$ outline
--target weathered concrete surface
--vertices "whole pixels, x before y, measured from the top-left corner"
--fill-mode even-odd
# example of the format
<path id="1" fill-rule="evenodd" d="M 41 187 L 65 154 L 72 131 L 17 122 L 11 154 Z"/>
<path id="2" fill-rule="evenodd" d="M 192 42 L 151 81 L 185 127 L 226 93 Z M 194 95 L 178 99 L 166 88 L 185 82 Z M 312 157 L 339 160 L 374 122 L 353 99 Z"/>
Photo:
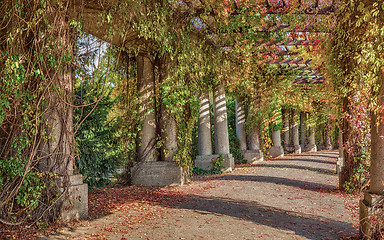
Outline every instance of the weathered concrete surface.
<path id="1" fill-rule="evenodd" d="M 63 221 L 68 221 L 76 219 L 84 219 L 88 217 L 88 185 L 83 183 L 82 177 L 81 173 L 77 175 L 70 175 L 68 180 L 69 186 L 66 193 L 64 193 L 64 200 L 61 206 L 60 219 Z M 64 179 L 62 185 L 66 182 Z M 63 192 L 65 188 L 61 188 Z"/>
<path id="2" fill-rule="evenodd" d="M 145 162 L 140 162 L 136 163 L 131 169 L 132 176 L 131 183 L 135 185 L 154 186 L 161 186 L 180 185 L 184 184 L 184 180 L 183 171 L 181 167 L 175 162 L 162 161 L 152 162 L 147 162 L 143 161 Z"/>
<path id="3" fill-rule="evenodd" d="M 374 216 L 376 214 L 380 212 L 380 208 L 375 208 L 375 203 L 380 200 L 381 195 L 373 194 L 369 192 L 365 192 L 364 194 L 364 198 L 359 202 L 359 211 L 360 229 L 359 227 L 360 238 L 365 239 L 371 239 L 370 237 L 372 230 L 372 225 L 371 223 Z"/>
<path id="4" fill-rule="evenodd" d="M 196 156 L 195 162 L 195 166 L 201 169 L 205 170 L 209 170 L 213 169 L 213 161 L 219 157 L 221 155 L 217 154 L 214 154 L 216 155 L 200 155 Z"/>
<path id="5" fill-rule="evenodd" d="M 220 157 L 220 154 L 215 154 L 211 155 L 200 155 L 196 156 L 195 162 L 195 166 L 200 168 L 204 170 L 209 170 L 213 169 L 213 161 Z M 227 172 L 231 171 L 235 168 L 234 163 L 234 159 L 232 155 L 233 154 L 221 154 L 222 158 L 223 158 L 222 169 L 223 172 Z"/>
<path id="6" fill-rule="evenodd" d="M 198 177 L 189 184 L 172 188 L 162 188 L 160 192 L 170 191 L 182 195 L 183 201 L 171 194 L 168 197 L 175 200 L 167 205 L 153 201 L 141 208 L 125 209 L 123 203 L 135 201 L 136 198 L 119 199 L 113 200 L 115 196 L 111 196 L 108 200 L 118 204 L 107 216 L 82 223 L 79 228 L 63 230 L 49 239 L 85 239 L 89 238 L 102 239 L 149 239 L 153 240 L 174 239 L 194 240 L 199 239 L 225 240 L 264 239 L 339 239 L 357 234 L 358 230 L 352 227 L 353 220 L 338 189 L 338 180 L 334 170 L 338 152 L 323 152 L 307 153 L 292 156 L 288 155 L 279 159 L 267 160 L 260 164 L 252 166 L 242 166 L 230 173 L 214 177 Z M 136 221 L 147 212 L 152 214 L 140 222 Z M 131 187 L 120 191 L 134 191 Z M 136 197 L 142 200 L 142 195 Z M 153 187 L 146 190 L 153 191 Z"/>

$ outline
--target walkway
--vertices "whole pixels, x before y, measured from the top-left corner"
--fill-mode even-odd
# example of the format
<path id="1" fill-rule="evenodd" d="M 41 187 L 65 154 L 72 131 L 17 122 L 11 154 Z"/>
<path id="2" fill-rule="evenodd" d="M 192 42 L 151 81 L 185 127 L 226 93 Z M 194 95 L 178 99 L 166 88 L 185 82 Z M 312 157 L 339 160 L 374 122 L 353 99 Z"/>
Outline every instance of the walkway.
<path id="1" fill-rule="evenodd" d="M 329 152 L 307 153 L 299 155 L 291 155 L 278 159 L 271 159 L 257 165 L 239 167 L 231 173 L 217 177 L 199 178 L 189 184 L 180 187 L 166 188 L 155 188 L 135 187 L 121 188 L 119 193 L 109 195 L 115 195 L 114 207 L 110 208 L 108 214 L 95 215 L 94 220 L 82 222 L 75 230 L 67 229 L 51 237 L 50 239 L 232 239 L 335 239 L 356 234 L 350 213 L 346 208 L 343 198 L 337 189 L 337 177 L 335 173 L 335 165 L 337 158 L 337 152 Z M 115 198 L 122 191 L 126 191 L 125 200 Z M 150 194 L 144 199 L 139 196 Z M 96 208 L 91 203 L 90 208 Z"/>

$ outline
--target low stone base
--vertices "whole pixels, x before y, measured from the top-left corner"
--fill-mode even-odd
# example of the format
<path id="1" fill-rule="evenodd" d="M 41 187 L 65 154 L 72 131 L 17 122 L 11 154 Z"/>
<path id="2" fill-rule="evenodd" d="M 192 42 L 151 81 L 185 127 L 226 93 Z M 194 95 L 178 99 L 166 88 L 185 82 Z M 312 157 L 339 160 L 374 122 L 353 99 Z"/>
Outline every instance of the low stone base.
<path id="1" fill-rule="evenodd" d="M 195 160 L 195 166 L 201 169 L 205 170 L 209 170 L 213 169 L 213 163 L 211 163 L 221 155 L 219 154 L 215 154 L 211 155 L 198 155 Z M 233 154 L 221 154 L 224 160 L 222 166 L 222 171 L 225 172 L 229 172 L 233 170 L 234 168 L 234 159 L 232 155 Z"/>
<path id="2" fill-rule="evenodd" d="M 368 193 L 370 192 L 365 192 L 364 195 L 364 199 L 359 201 L 359 209 L 360 217 L 359 215 L 360 222 L 360 226 L 359 230 L 360 234 L 360 239 L 372 239 L 370 238 L 373 228 L 372 230 L 371 222 L 374 216 L 379 210 L 380 209 L 375 210 L 373 206 L 378 199 L 383 196 Z"/>
<path id="3" fill-rule="evenodd" d="M 284 150 L 282 146 L 274 146 L 272 147 L 266 152 L 270 154 L 272 158 L 283 157 L 284 155 Z"/>
<path id="4" fill-rule="evenodd" d="M 131 170 L 131 183 L 134 185 L 157 186 L 161 186 L 180 185 L 184 184 L 184 179 L 182 167 L 181 167 L 175 162 L 159 161 L 147 162 L 143 162 L 135 163 Z"/>
<path id="5" fill-rule="evenodd" d="M 220 156 L 218 155 L 197 155 L 195 161 L 195 166 L 201 169 L 205 170 L 209 170 L 213 169 L 213 164 L 212 162 Z"/>
<path id="6" fill-rule="evenodd" d="M 307 152 L 317 152 L 317 146 L 315 145 L 308 145 L 306 149 Z"/>
<path id="7" fill-rule="evenodd" d="M 261 150 L 246 150 L 243 154 L 245 159 L 246 159 L 248 163 L 253 164 L 257 164 L 255 163 L 262 162 L 264 160 L 263 153 Z"/>
<path id="8" fill-rule="evenodd" d="M 84 219 L 88 217 L 88 185 L 83 183 L 82 177 L 81 173 L 77 175 L 73 175 L 69 176 L 69 183 L 68 192 L 64 195 L 64 199 L 61 206 L 60 217 L 61 221 L 68 221 L 80 219 Z M 64 192 L 64 187 L 60 189 Z M 62 181 L 62 185 L 63 183 L 66 181 Z"/>

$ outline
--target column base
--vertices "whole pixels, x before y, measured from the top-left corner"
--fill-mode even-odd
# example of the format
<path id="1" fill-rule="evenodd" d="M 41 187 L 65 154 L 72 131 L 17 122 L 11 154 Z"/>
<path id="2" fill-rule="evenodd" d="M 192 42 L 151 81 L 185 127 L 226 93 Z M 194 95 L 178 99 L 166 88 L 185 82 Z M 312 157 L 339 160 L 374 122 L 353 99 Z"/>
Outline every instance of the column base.
<path id="1" fill-rule="evenodd" d="M 339 157 L 336 163 L 336 172 L 338 176 L 341 172 L 341 170 L 343 166 L 343 162 L 344 162 L 343 158 L 341 158 Z"/>
<path id="2" fill-rule="evenodd" d="M 247 161 L 247 162 L 251 164 L 255 164 L 264 160 L 263 153 L 261 150 L 247 150 L 243 152 L 244 157 Z"/>
<path id="3" fill-rule="evenodd" d="M 372 234 L 374 230 L 374 226 L 372 224 L 372 219 L 374 219 L 374 216 L 379 213 L 380 209 L 381 208 L 374 208 L 374 205 L 378 199 L 384 196 L 373 194 L 365 191 L 364 195 L 364 199 L 360 200 L 359 205 L 359 209 L 360 217 L 359 215 L 360 223 L 359 231 L 360 233 L 360 239 L 372 239 Z"/>
<path id="4" fill-rule="evenodd" d="M 294 145 L 294 152 L 292 153 L 297 154 L 301 154 L 301 146 L 299 145 Z"/>
<path id="5" fill-rule="evenodd" d="M 267 152 L 271 155 L 272 158 L 283 157 L 284 155 L 284 150 L 282 146 L 275 146 L 271 147 Z"/>
<path id="6" fill-rule="evenodd" d="M 84 219 L 88 217 L 88 185 L 83 183 L 82 177 L 81 173 L 76 175 L 69 175 L 69 181 L 68 192 L 63 201 L 61 206 L 60 215 L 60 219 L 65 222 L 66 221 L 76 220 L 80 219 Z M 63 187 L 61 187 L 61 191 L 65 191 Z M 62 184 L 65 182 L 62 178 Z"/>
<path id="7" fill-rule="evenodd" d="M 131 183 L 134 185 L 158 186 L 183 185 L 185 181 L 182 167 L 179 166 L 176 162 L 158 161 L 144 161 L 135 163 L 131 170 Z"/>
<path id="8" fill-rule="evenodd" d="M 211 163 L 221 155 L 219 154 L 214 154 L 212 155 L 198 155 L 195 160 L 195 166 L 204 170 L 209 170 L 213 169 L 213 163 Z M 225 172 L 229 172 L 233 170 L 234 168 L 234 159 L 232 155 L 233 154 L 221 154 L 224 160 L 222 166 L 222 171 Z"/>
<path id="9" fill-rule="evenodd" d="M 315 145 L 308 145 L 306 149 L 307 152 L 317 152 L 317 146 Z"/>
<path id="10" fill-rule="evenodd" d="M 218 155 L 198 155 L 195 160 L 194 165 L 199 168 L 205 170 L 209 170 L 213 169 L 213 164 L 212 162 L 220 156 Z"/>

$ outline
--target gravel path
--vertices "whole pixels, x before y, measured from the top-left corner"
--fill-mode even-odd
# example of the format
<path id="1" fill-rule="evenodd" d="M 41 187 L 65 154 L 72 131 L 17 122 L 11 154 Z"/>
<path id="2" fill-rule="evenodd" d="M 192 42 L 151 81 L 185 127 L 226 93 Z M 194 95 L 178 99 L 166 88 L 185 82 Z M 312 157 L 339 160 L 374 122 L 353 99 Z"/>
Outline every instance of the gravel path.
<path id="1" fill-rule="evenodd" d="M 338 180 L 335 171 L 335 167 L 338 153 L 333 151 L 323 151 L 315 153 L 305 153 L 298 155 L 288 155 L 284 158 L 274 159 L 269 159 L 259 164 L 251 166 L 247 165 L 238 166 L 233 172 L 215 177 L 203 177 L 197 178 L 192 182 L 183 186 L 163 189 L 174 194 L 166 202 L 158 202 L 150 204 L 147 208 L 125 211 L 117 211 L 106 216 L 83 222 L 75 229 L 64 229 L 60 232 L 45 239 L 221 239 L 337 239 L 357 234 L 352 224 L 353 220 L 345 205 L 342 195 L 337 189 Z M 132 219 L 143 214 L 144 210 L 152 213 L 148 216 L 132 224 Z"/>

